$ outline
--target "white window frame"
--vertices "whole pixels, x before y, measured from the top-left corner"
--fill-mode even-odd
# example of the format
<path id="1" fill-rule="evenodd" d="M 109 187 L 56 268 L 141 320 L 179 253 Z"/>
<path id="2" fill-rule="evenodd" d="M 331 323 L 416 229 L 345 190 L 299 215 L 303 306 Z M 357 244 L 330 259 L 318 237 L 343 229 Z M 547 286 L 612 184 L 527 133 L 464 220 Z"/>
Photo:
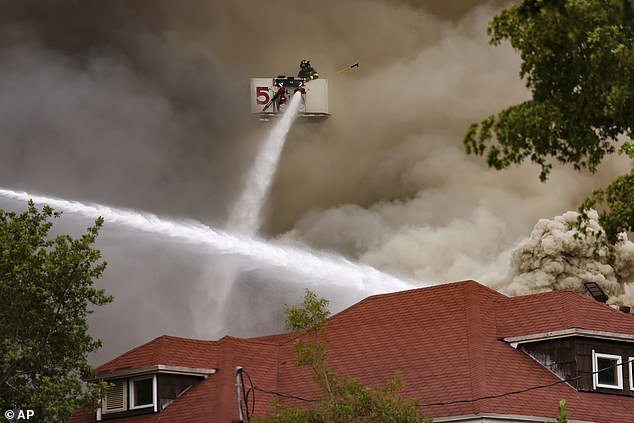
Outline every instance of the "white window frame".
<path id="1" fill-rule="evenodd" d="M 157 379 L 156 374 L 152 375 L 147 375 L 135 377 L 129 379 L 129 404 L 130 410 L 144 409 L 145 408 L 153 407 L 154 411 L 157 411 Z M 138 406 L 134 406 L 135 400 L 135 393 L 134 384 L 138 381 L 147 380 L 152 379 L 152 403 Z"/>
<path id="2" fill-rule="evenodd" d="M 630 387 L 630 391 L 634 393 L 634 357 L 628 357 L 629 377 Z"/>
<path id="3" fill-rule="evenodd" d="M 123 394 L 122 407 L 115 409 L 108 409 L 105 407 L 107 400 L 108 392 L 106 391 L 102 399 L 102 403 L 101 412 L 104 414 L 123 412 L 128 410 L 127 405 L 128 407 L 128 381 L 125 379 L 120 379 L 111 382 L 114 383 L 120 382 L 123 383 L 123 388 L 122 392 Z"/>
<path id="4" fill-rule="evenodd" d="M 593 389 L 601 388 L 616 389 L 623 390 L 623 382 L 622 357 L 619 355 L 600 353 L 595 352 L 595 350 L 592 350 L 592 359 L 593 381 Z M 598 371 L 601 370 L 598 366 L 598 358 L 616 361 L 615 369 L 617 377 L 617 385 L 599 383 L 599 376 Z"/>

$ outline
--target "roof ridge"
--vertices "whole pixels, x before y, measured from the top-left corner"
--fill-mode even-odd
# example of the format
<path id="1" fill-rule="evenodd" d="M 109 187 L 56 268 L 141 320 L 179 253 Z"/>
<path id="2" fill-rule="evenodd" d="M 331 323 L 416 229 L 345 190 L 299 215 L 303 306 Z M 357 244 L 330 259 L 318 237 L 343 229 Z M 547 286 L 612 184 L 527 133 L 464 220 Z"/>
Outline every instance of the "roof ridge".
<path id="1" fill-rule="evenodd" d="M 516 295 L 506 297 L 510 300 L 515 301 L 524 301 L 529 300 L 535 297 L 545 296 L 550 297 L 554 295 L 574 294 L 575 296 L 579 295 L 585 298 L 591 299 L 582 294 L 577 292 L 573 289 L 569 288 L 563 288 L 561 289 L 556 289 L 548 291 L 533 293 L 522 295 Z"/>
<path id="2" fill-rule="evenodd" d="M 464 284 L 461 286 L 463 294 L 465 323 L 467 328 L 466 333 L 467 351 L 470 363 L 469 370 L 469 380 L 471 391 L 471 398 L 478 398 L 484 395 L 487 391 L 487 373 L 485 352 L 482 349 L 482 339 L 486 330 L 483 320 L 486 307 L 483 303 L 485 299 L 489 297 L 491 293 L 484 289 L 485 285 L 477 284 Z M 474 402 L 469 405 L 474 413 L 479 413 L 479 404 Z M 496 297 L 492 299 L 492 309 L 495 302 L 499 297 Z"/>
<path id="3" fill-rule="evenodd" d="M 219 345 L 236 344 L 238 343 L 243 344 L 252 344 L 274 346 L 279 346 L 284 344 L 286 342 L 276 341 L 269 341 L 258 338 L 262 337 L 246 338 L 238 337 L 227 335 L 216 341 L 212 341 Z M 271 337 L 279 336 L 282 337 L 286 334 L 280 334 L 276 335 L 271 335 Z"/>
<path id="4" fill-rule="evenodd" d="M 163 360 L 161 359 L 163 356 L 163 351 L 165 350 L 166 344 L 169 338 L 167 336 L 163 337 L 160 337 L 158 340 L 157 346 L 155 350 L 155 359 L 158 363 Z"/>
<path id="5" fill-rule="evenodd" d="M 287 337 L 291 339 L 296 332 L 291 331 L 287 332 L 284 332 L 276 334 L 247 338 L 242 338 L 249 342 L 270 345 L 282 345 L 288 341 Z M 267 339 L 270 338 L 270 340 Z"/>
<path id="6" fill-rule="evenodd" d="M 168 335 L 162 335 L 155 338 L 130 350 L 129 350 L 110 360 L 104 363 L 94 370 L 98 372 L 102 368 L 107 367 L 108 365 L 125 357 L 127 357 L 140 350 L 146 348 L 150 345 L 158 342 L 162 338 L 166 337 Z"/>
<path id="7" fill-rule="evenodd" d="M 213 343 L 218 341 L 213 339 L 194 338 L 186 337 L 182 337 L 170 335 L 163 335 L 158 337 L 155 339 L 163 338 L 172 340 L 185 341 L 206 342 Z"/>
<path id="8" fill-rule="evenodd" d="M 374 294 L 364 298 L 336 313 L 328 318 L 327 321 L 331 321 L 333 319 L 339 319 L 341 315 L 348 313 L 362 304 L 366 304 L 369 302 L 373 302 L 378 300 L 396 296 L 406 295 L 406 296 L 410 295 L 415 291 L 420 292 L 426 290 L 446 290 L 448 286 L 455 287 L 462 285 L 466 286 L 469 285 L 476 286 L 498 296 L 505 298 L 509 298 L 507 296 L 479 282 L 472 279 L 465 280 L 425 286 L 391 292 L 385 293 Z"/>
<path id="9" fill-rule="evenodd" d="M 569 298 L 569 301 L 574 305 L 571 307 L 565 307 L 563 311 L 565 317 L 574 323 L 572 324 L 579 325 L 583 317 L 580 305 L 584 303 L 583 298 L 580 298 L 580 294 L 572 291 L 564 291 L 559 295 L 565 298 Z"/>

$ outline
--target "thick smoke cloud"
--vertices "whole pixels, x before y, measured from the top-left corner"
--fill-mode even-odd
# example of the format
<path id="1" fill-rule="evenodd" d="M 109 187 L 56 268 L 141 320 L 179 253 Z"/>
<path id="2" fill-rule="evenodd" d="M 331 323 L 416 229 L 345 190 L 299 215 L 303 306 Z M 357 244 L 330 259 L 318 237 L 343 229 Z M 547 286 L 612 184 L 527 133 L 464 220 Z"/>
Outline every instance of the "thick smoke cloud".
<path id="1" fill-rule="evenodd" d="M 598 248 L 595 236 L 604 237 L 602 229 L 598 222 L 598 214 L 591 210 L 587 224 L 588 236 L 583 235 L 575 228 L 579 214 L 575 212 L 568 212 L 553 219 L 540 219 L 534 228 L 529 238 L 521 242 L 512 253 L 511 266 L 513 275 L 510 284 L 503 290 L 512 295 L 523 295 L 562 289 L 572 289 L 581 293 L 586 293 L 584 282 L 596 282 L 608 296 L 611 303 L 620 304 L 631 299 L 625 298 L 626 284 L 634 282 L 634 244 L 624 236 L 623 241 L 616 245 L 614 263 L 610 264 L 608 258 L 609 252 L 604 248 Z"/>
<path id="2" fill-rule="evenodd" d="M 28 2 L 3 3 L 0 15 L 5 22 L 0 29 L 4 42 L 0 51 L 0 85 L 4 100 L 0 104 L 3 154 L 0 160 L 0 178 L 18 188 L 36 190 L 58 196 L 98 201 L 207 219 L 221 219 L 224 215 L 224 204 L 233 197 L 233 186 L 218 181 L 231 180 L 234 172 L 244 166 L 236 139 L 251 128 L 243 107 L 243 81 L 236 77 L 203 46 L 183 39 L 180 33 L 172 31 L 159 12 L 148 6 L 147 13 L 139 5 L 123 7 L 123 2 Z M 212 157 L 229 156 L 230 160 L 211 165 Z"/>
<path id="3" fill-rule="evenodd" d="M 44 1 L 24 0 L 0 4 L 0 147 L 0 186 L 66 198 L 140 209 L 166 216 L 193 218 L 215 226 L 224 225 L 266 128 L 257 127 L 247 114 L 248 78 L 296 73 L 299 60 L 308 58 L 323 77 L 358 61 L 360 67 L 330 80 L 330 119 L 320 125 L 296 125 L 291 131 L 272 191 L 263 236 L 336 252 L 387 271 L 436 283 L 472 277 L 500 289 L 510 278 L 509 262 L 516 243 L 526 237 L 537 220 L 575 208 L 581 197 L 626 169 L 627 163 L 610 160 L 594 176 L 557 168 L 547 185 L 537 182 L 538 169 L 526 165 L 500 173 L 486 169 L 482 161 L 465 155 L 460 139 L 468 124 L 528 96 L 518 76 L 519 58 L 509 47 L 493 48 L 487 44 L 486 24 L 504 2 L 373 0 L 298 2 L 289 0 L 253 1 Z M 298 301 L 306 284 L 255 269 L 244 272 L 231 288 L 226 280 L 246 264 L 230 257 L 219 257 L 153 236 L 132 232 L 106 224 L 99 245 L 109 266 L 100 284 L 116 297 L 115 302 L 92 315 L 91 331 L 104 340 L 104 348 L 93 359 L 97 363 L 161 334 L 210 338 L 230 334 L 245 337 L 280 330 L 282 304 Z M 335 312 L 366 294 L 327 284 L 308 287 L 332 299 Z M 61 229 L 76 232 L 90 223 L 67 214 Z M 1 201 L 0 207 L 20 209 L 19 203 Z"/>

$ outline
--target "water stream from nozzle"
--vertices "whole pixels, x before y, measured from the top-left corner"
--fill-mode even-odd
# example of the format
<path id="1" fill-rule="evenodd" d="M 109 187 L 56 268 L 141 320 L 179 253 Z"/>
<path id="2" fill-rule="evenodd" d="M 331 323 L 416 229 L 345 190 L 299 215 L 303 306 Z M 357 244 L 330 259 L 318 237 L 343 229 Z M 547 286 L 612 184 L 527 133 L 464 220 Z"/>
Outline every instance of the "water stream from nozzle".
<path id="1" fill-rule="evenodd" d="M 270 130 L 267 137 L 260 146 L 253 165 L 243 183 L 243 189 L 231 210 L 226 226 L 229 230 L 251 236 L 256 235 L 264 220 L 264 210 L 288 133 L 293 122 L 297 116 L 301 101 L 301 95 L 298 91 L 293 96 L 282 115 Z M 222 286 L 215 292 L 224 299 L 229 297 L 234 285 L 242 270 L 238 267 L 229 268 L 226 277 L 230 281 Z M 225 314 L 226 301 L 216 302 L 216 321 L 223 321 Z M 213 299 L 209 298 L 207 302 L 211 303 Z"/>
<path id="2" fill-rule="evenodd" d="M 278 165 L 281 154 L 290 128 L 298 113 L 302 98 L 298 91 L 293 96 L 282 116 L 273 126 L 266 139 L 261 145 L 253 166 L 245 179 L 244 187 L 240 196 L 233 207 L 227 224 L 227 228 L 250 235 L 257 234 L 263 221 L 263 211 Z"/>
<path id="3" fill-rule="evenodd" d="M 29 194 L 0 188 L 0 196 L 25 202 L 30 199 L 37 204 L 47 204 L 55 209 L 76 214 L 92 219 L 102 216 L 108 224 L 119 224 L 137 230 L 155 234 L 191 244 L 208 248 L 211 253 L 237 256 L 249 259 L 246 270 L 281 270 L 296 276 L 295 280 L 305 285 L 323 282 L 355 289 L 368 294 L 382 292 L 388 292 L 413 288 L 413 284 L 382 272 L 369 266 L 354 263 L 338 255 L 309 249 L 272 243 L 261 239 L 239 234 L 233 234 L 213 228 L 193 220 L 179 220 L 162 218 L 152 214 L 120 209 L 97 204 L 90 204 Z"/>

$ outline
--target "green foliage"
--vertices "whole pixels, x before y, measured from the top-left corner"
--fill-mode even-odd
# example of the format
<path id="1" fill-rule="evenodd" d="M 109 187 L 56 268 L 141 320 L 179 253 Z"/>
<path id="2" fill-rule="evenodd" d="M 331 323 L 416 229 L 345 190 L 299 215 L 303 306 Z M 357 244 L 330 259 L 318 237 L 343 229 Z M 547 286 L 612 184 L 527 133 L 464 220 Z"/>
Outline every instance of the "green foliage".
<path id="1" fill-rule="evenodd" d="M 286 317 L 285 321 L 287 330 L 296 331 L 311 329 L 316 329 L 322 326 L 330 314 L 328 309 L 329 301 L 323 298 L 318 298 L 317 295 L 306 288 L 303 306 L 286 306 Z"/>
<path id="2" fill-rule="evenodd" d="M 302 306 L 287 306 L 285 311 L 286 317 L 285 323 L 288 330 L 295 331 L 299 331 L 306 330 L 308 335 L 306 339 L 298 339 L 294 341 L 294 345 L 296 352 L 296 360 L 298 365 L 308 365 L 313 367 L 316 373 L 323 374 L 325 371 L 325 364 L 327 345 L 327 340 L 324 333 L 323 325 L 330 313 L 328 309 L 329 302 L 327 299 L 319 298 L 307 288 Z"/>
<path id="3" fill-rule="evenodd" d="M 593 191 L 592 195 L 583 201 L 579 208 L 581 214 L 578 224 L 581 233 L 587 236 L 594 236 L 596 241 L 595 253 L 603 248 L 607 249 L 610 263 L 614 262 L 614 245 L 624 240 L 623 234 L 629 231 L 634 231 L 634 164 L 629 174 L 619 176 L 604 189 L 597 189 Z M 605 233 L 605 237 L 600 234 L 593 234 L 588 228 L 588 212 L 592 209 L 599 209 L 599 220 Z M 634 142 L 625 142 L 619 150 L 619 154 L 625 154 L 634 160 Z"/>
<path id="4" fill-rule="evenodd" d="M 619 150 L 619 154 L 626 154 L 629 158 L 634 159 L 634 143 L 632 142 L 627 142 L 623 144 Z"/>
<path id="5" fill-rule="evenodd" d="M 615 153 L 620 137 L 632 139 L 634 116 L 634 2 L 629 0 L 524 0 L 504 10 L 491 21 L 488 28 L 492 44 L 497 45 L 506 39 L 520 55 L 522 60 L 520 75 L 532 93 L 532 99 L 510 107 L 469 127 L 463 139 L 467 153 L 486 157 L 489 166 L 499 170 L 529 160 L 541 167 L 540 179 L 545 182 L 555 161 L 594 172 L 605 155 Z M 605 189 L 597 190 L 581 207 L 582 212 L 589 207 L 605 207 L 599 218 L 610 243 L 618 242 L 618 233 L 634 229 L 634 176 L 632 172 L 617 179 Z M 634 159 L 634 148 L 630 142 L 619 149 Z"/>
<path id="6" fill-rule="evenodd" d="M 593 172 L 605 155 L 614 152 L 617 136 L 624 134 L 631 138 L 634 113 L 634 36 L 630 5 L 622 0 L 526 0 L 504 10 L 490 22 L 489 29 L 492 44 L 497 45 L 507 39 L 522 58 L 520 73 L 532 93 L 533 99 L 511 107 L 469 128 L 464 141 L 468 152 L 486 156 L 489 166 L 501 169 L 528 159 L 541 166 L 541 180 L 546 179 L 552 166 L 551 160 L 573 164 L 576 169 L 586 168 Z"/>
<path id="7" fill-rule="evenodd" d="M 274 403 L 274 411 L 268 415 L 253 420 L 257 423 L 328 423 L 336 422 L 355 423 L 430 423 L 431 420 L 421 416 L 417 408 L 416 400 L 406 399 L 400 394 L 402 383 L 399 374 L 394 374 L 383 386 L 373 387 L 365 386 L 359 380 L 342 376 L 333 376 L 331 382 L 334 396 L 334 400 L 327 400 L 321 401 L 312 408 L 296 408 L 285 405 L 279 401 Z"/>
<path id="8" fill-rule="evenodd" d="M 562 399 L 559 403 L 557 419 L 557 423 L 571 423 L 571 420 L 568 419 L 569 415 L 566 408 L 566 401 Z M 548 421 L 544 423 L 551 423 L 549 419 Z"/>
<path id="9" fill-rule="evenodd" d="M 420 415 L 415 399 L 405 399 L 401 394 L 402 383 L 399 373 L 394 374 L 383 386 L 365 386 L 358 379 L 339 374 L 326 366 L 327 340 L 323 326 L 329 314 L 327 300 L 318 298 L 312 291 L 306 290 L 303 306 L 286 307 L 286 324 L 288 329 L 305 331 L 305 338 L 296 340 L 295 345 L 297 364 L 311 367 L 314 373 L 314 381 L 322 388 L 323 398 L 312 408 L 292 407 L 280 401 L 274 402 L 274 412 L 253 420 L 258 423 L 330 423 L 334 422 L 357 423 L 428 423 L 432 421 Z"/>
<path id="10" fill-rule="evenodd" d="M 0 409 L 33 409 L 38 421 L 61 422 L 80 406 L 95 400 L 102 385 L 96 384 L 86 387 L 81 378 L 91 376 L 91 368 L 87 361 L 87 353 L 95 350 L 102 344 L 88 335 L 87 313 L 91 313 L 90 305 L 103 305 L 113 300 L 103 290 L 92 288 L 93 281 L 101 276 L 106 263 L 98 263 L 101 253 L 92 246 L 104 221 L 100 218 L 78 240 L 64 234 L 51 239 L 48 235 L 52 225 L 51 219 L 62 215 L 46 205 L 40 211 L 29 201 L 28 210 L 20 214 L 0 210 Z"/>
<path id="11" fill-rule="evenodd" d="M 599 213 L 599 220 L 605 231 L 606 237 L 609 244 L 614 244 L 622 240 L 621 234 L 627 231 L 634 231 L 634 170 L 629 173 L 618 177 L 604 189 L 597 189 L 581 204 L 580 209 L 585 217 L 585 211 L 589 209 L 596 209 L 603 204 L 604 208 Z"/>

